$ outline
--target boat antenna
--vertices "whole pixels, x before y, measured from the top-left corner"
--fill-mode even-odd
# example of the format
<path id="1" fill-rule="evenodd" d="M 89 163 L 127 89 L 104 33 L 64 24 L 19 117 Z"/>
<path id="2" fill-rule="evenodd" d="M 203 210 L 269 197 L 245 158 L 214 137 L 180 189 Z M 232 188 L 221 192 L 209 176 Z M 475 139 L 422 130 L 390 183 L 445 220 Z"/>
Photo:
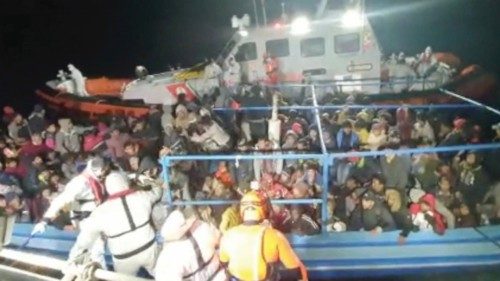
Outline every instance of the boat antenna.
<path id="1" fill-rule="evenodd" d="M 282 23 L 285 24 L 288 22 L 288 15 L 286 14 L 285 3 L 286 2 L 281 2 L 281 6 L 282 10 L 281 19 Z"/>
<path id="2" fill-rule="evenodd" d="M 266 0 L 261 0 L 261 5 L 263 17 L 263 22 L 264 26 L 267 26 L 267 17 L 265 3 Z"/>
<path id="3" fill-rule="evenodd" d="M 255 22 L 257 27 L 260 27 L 258 13 L 257 11 L 257 7 L 256 0 L 253 0 L 253 6 L 254 12 Z"/>

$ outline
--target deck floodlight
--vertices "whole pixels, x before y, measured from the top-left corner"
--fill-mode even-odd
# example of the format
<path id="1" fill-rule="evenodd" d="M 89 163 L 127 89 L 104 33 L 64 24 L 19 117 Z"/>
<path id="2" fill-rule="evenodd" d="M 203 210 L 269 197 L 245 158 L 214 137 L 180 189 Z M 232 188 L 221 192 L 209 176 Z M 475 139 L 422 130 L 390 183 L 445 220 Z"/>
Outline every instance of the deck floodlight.
<path id="1" fill-rule="evenodd" d="M 241 18 L 239 18 L 235 15 L 231 18 L 232 28 L 237 28 L 240 35 L 244 37 L 248 36 L 248 32 L 246 29 L 246 27 L 250 26 L 250 18 L 248 14 L 246 14 Z"/>
<path id="2" fill-rule="evenodd" d="M 351 9 L 353 10 L 347 10 L 342 17 L 342 23 L 344 27 L 351 28 L 359 27 L 363 25 L 363 18 L 361 13 L 357 10 Z"/>
<path id="3" fill-rule="evenodd" d="M 295 19 L 294 19 L 291 24 L 291 29 L 290 33 L 293 35 L 303 35 L 309 33 L 311 30 L 311 24 L 308 18 L 304 17 L 299 17 Z"/>

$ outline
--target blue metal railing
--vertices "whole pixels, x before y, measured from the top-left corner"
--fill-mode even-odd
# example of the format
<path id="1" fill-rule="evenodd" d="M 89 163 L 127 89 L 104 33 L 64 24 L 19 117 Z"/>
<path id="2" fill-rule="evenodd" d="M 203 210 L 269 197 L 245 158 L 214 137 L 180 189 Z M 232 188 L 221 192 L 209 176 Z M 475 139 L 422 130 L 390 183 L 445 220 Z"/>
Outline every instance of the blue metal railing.
<path id="1" fill-rule="evenodd" d="M 323 186 L 322 190 L 321 199 L 314 198 L 310 199 L 300 199 L 272 200 L 272 203 L 279 204 L 321 204 L 321 218 L 323 226 L 328 220 L 327 201 L 328 197 L 329 181 L 329 173 L 330 169 L 334 164 L 335 159 L 341 159 L 349 157 L 372 157 L 385 155 L 389 152 L 399 155 L 404 154 L 419 154 L 432 153 L 455 152 L 467 150 L 487 150 L 500 149 L 500 143 L 495 143 L 451 146 L 443 147 L 416 148 L 392 150 L 347 152 L 337 152 L 329 153 L 326 149 L 322 136 L 321 139 L 321 153 L 293 154 L 284 154 L 275 152 L 272 154 L 255 154 L 245 155 L 241 154 L 223 155 L 174 155 L 166 156 L 161 159 L 161 163 L 163 168 L 163 175 L 165 182 L 169 183 L 169 172 L 170 165 L 172 161 L 193 161 L 206 160 L 210 161 L 219 160 L 277 160 L 316 159 L 320 161 L 322 166 L 322 182 Z M 280 107 L 280 109 L 305 109 L 314 110 L 316 121 L 320 127 L 321 123 L 319 116 L 319 109 L 361 108 L 378 108 L 393 109 L 401 107 L 401 105 L 352 105 L 330 106 L 318 106 L 315 93 L 315 85 L 307 85 L 311 88 L 313 95 L 313 106 L 304 106 Z M 220 200 L 205 200 L 173 202 L 169 184 L 167 184 L 167 191 L 165 197 L 168 206 L 218 205 L 222 205 L 236 203 L 236 201 Z M 439 104 L 435 105 L 408 105 L 408 108 L 440 109 L 478 108 L 478 104 Z M 250 108 L 244 108 L 239 110 L 269 110 L 272 108 L 266 107 L 254 107 Z M 500 112 L 493 110 L 489 111 L 500 115 Z M 216 108 L 215 111 L 226 110 L 232 110 Z M 322 227 L 323 233 L 326 233 L 326 227 Z M 467 99 L 466 102 L 472 102 Z M 485 106 L 481 104 L 480 108 Z"/>
<path id="2" fill-rule="evenodd" d="M 317 109 L 321 110 L 338 109 L 396 109 L 402 107 L 403 105 L 373 105 L 351 104 L 347 104 L 343 105 L 328 105 L 296 106 L 280 106 L 278 110 L 310 110 Z M 427 105 L 404 105 L 410 109 L 458 109 L 477 108 L 479 107 L 471 104 L 431 104 Z M 273 108 L 265 106 L 257 106 L 255 107 L 246 107 L 237 109 L 229 108 L 213 108 L 212 110 L 217 112 L 218 111 L 269 111 Z"/>

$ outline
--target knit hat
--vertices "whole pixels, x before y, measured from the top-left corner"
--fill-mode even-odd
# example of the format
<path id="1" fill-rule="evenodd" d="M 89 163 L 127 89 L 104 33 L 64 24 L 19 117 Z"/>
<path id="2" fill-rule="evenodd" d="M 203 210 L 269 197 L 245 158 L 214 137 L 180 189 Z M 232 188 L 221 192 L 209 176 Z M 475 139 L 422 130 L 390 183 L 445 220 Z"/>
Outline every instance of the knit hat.
<path id="1" fill-rule="evenodd" d="M 178 210 L 175 210 L 168 216 L 161 230 L 161 234 L 165 241 L 176 241 L 181 239 L 189 230 L 195 222 L 197 220 L 193 215 L 190 219 L 186 219 L 182 212 Z"/>
<path id="2" fill-rule="evenodd" d="M 410 200 L 414 203 L 418 203 L 421 198 L 427 193 L 421 189 L 414 188 L 410 190 L 409 194 Z"/>
<path id="3" fill-rule="evenodd" d="M 303 128 L 301 124 L 297 122 L 296 122 L 292 124 L 291 128 L 297 135 L 301 135 L 303 132 Z"/>
<path id="4" fill-rule="evenodd" d="M 370 190 L 366 191 L 362 196 L 362 198 L 363 200 L 374 201 L 376 200 L 376 196 L 375 193 Z"/>

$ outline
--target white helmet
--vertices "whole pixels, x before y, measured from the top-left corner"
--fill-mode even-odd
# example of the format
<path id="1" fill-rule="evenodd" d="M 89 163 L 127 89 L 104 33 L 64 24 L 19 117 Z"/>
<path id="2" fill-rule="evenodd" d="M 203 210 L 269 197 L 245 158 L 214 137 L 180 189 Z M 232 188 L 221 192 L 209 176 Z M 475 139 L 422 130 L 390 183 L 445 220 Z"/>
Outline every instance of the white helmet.
<path id="1" fill-rule="evenodd" d="M 91 176 L 97 179 L 98 177 L 102 176 L 102 175 L 104 171 L 104 160 L 101 158 L 99 157 L 96 157 L 89 159 L 87 162 L 86 170 L 90 173 Z"/>
<path id="2" fill-rule="evenodd" d="M 105 182 L 105 187 L 108 194 L 111 195 L 124 191 L 129 189 L 129 183 L 128 179 L 126 175 L 119 172 L 112 172 L 106 177 Z"/>
<path id="3" fill-rule="evenodd" d="M 161 235 L 165 241 L 176 241 L 181 239 L 189 230 L 193 225 L 196 220 L 197 219 L 193 216 L 187 219 L 182 212 L 178 210 L 174 210 L 168 217 L 162 227 L 161 231 Z"/>

